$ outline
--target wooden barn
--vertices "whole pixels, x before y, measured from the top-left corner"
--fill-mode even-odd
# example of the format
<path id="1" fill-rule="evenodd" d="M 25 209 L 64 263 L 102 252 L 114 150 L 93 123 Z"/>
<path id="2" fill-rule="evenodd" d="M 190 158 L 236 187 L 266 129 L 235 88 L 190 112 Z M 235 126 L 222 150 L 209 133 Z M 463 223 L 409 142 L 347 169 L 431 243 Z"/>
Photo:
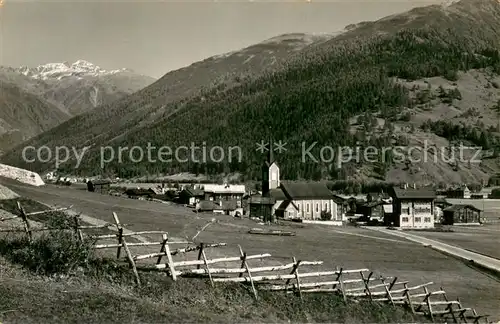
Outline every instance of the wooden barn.
<path id="1" fill-rule="evenodd" d="M 265 222 L 274 222 L 275 220 L 272 210 L 273 207 L 276 202 L 276 199 L 272 197 L 264 197 L 256 195 L 250 198 L 249 203 L 249 207 L 250 217 L 257 217 L 261 219 Z"/>
<path id="2" fill-rule="evenodd" d="M 179 202 L 183 204 L 194 205 L 198 202 L 204 199 L 205 193 L 204 191 L 200 189 L 190 188 L 186 188 L 180 192 L 179 197 Z"/>
<path id="3" fill-rule="evenodd" d="M 109 193 L 111 184 L 111 181 L 107 180 L 97 180 L 93 181 L 89 180 L 87 183 L 87 190 L 90 192 L 96 192 L 104 194 L 105 193 Z"/>
<path id="4" fill-rule="evenodd" d="M 443 225 L 448 225 L 471 224 L 480 224 L 481 214 L 481 210 L 471 205 L 460 204 L 456 204 L 448 207 L 443 210 Z"/>

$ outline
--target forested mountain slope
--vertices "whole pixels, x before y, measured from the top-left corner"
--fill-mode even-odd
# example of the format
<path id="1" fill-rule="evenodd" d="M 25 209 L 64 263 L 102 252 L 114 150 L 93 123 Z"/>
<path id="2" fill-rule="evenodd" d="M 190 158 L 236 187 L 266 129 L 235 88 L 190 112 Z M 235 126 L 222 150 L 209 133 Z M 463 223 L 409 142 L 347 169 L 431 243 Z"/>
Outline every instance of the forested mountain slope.
<path id="1" fill-rule="evenodd" d="M 66 114 L 54 106 L 10 83 L 0 82 L 0 154 L 2 149 L 6 149 L 27 139 L 51 128 L 70 118 L 69 114 Z"/>
<path id="2" fill-rule="evenodd" d="M 265 70 L 279 68 L 281 62 L 294 53 L 314 43 L 329 39 L 329 35 L 288 34 L 268 40 L 241 50 L 212 57 L 184 68 L 170 72 L 149 86 L 131 95 L 108 104 L 104 104 L 89 112 L 85 113 L 70 120 L 66 123 L 32 140 L 27 144 L 36 146 L 46 144 L 50 146 L 79 144 L 84 145 L 94 144 L 99 145 L 110 141 L 117 136 L 122 136 L 136 129 L 144 128 L 178 111 L 183 110 L 190 98 L 199 98 L 210 97 L 214 93 L 240 85 L 260 75 Z"/>
<path id="3" fill-rule="evenodd" d="M 237 145 L 243 148 L 244 160 L 240 163 L 156 163 L 124 161 L 107 164 L 105 171 L 123 177 L 145 174 L 186 171 L 213 173 L 240 171 L 251 177 L 258 177 L 262 155 L 255 151 L 255 143 L 270 137 L 287 143 L 287 151 L 277 156 L 285 178 L 346 178 L 356 176 L 360 166 L 368 165 L 362 160 L 338 170 L 332 162 L 318 163 L 309 159 L 303 164 L 301 146 L 319 142 L 312 154 L 318 157 L 320 146 L 397 146 L 408 144 L 392 127 L 383 132 L 374 132 L 369 123 L 362 132 L 353 131 L 350 121 L 358 115 L 373 116 L 392 122 L 410 117 L 423 109 L 433 109 L 434 105 L 422 101 L 422 91 L 407 86 L 410 81 L 442 76 L 454 83 L 464 71 L 474 70 L 494 76 L 500 72 L 500 3 L 496 0 L 463 0 L 449 6 L 428 6 L 382 19 L 376 22 L 359 24 L 330 40 L 314 43 L 278 64 L 276 68 L 257 78 L 244 80 L 230 87 L 215 87 L 201 95 L 184 100 L 167 103 L 154 100 L 159 97 L 149 87 L 105 111 L 113 111 L 123 106 L 134 107 L 137 102 L 147 102 L 150 107 L 148 114 L 155 110 L 154 123 L 141 126 L 136 119 L 121 121 L 133 126 L 133 131 L 126 132 L 116 127 L 106 133 L 101 126 L 96 127 L 88 116 L 82 116 L 38 137 L 28 144 L 94 145 L 94 151 L 88 154 L 78 173 L 100 173 L 98 147 L 102 145 L 147 147 L 148 143 L 157 147 L 167 145 L 173 148 L 194 143 L 227 147 Z M 372 164 L 376 177 L 383 178 L 396 166 L 390 156 Z M 474 131 L 488 138 L 488 148 L 494 148 L 498 142 L 496 130 L 475 125 Z M 20 147 L 7 155 L 6 163 L 19 162 Z M 76 129 L 78 136 L 62 137 Z M 495 103 L 497 99 L 492 91 L 491 104 Z M 42 169 L 51 165 L 37 165 Z M 424 132 L 431 132 L 428 126 Z"/>

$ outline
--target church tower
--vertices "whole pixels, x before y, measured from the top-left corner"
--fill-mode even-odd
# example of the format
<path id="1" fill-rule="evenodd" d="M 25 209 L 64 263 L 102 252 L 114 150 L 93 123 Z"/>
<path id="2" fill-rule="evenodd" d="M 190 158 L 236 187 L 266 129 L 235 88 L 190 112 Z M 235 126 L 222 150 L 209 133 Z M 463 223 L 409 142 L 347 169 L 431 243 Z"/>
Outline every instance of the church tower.
<path id="1" fill-rule="evenodd" d="M 262 169 L 262 196 L 269 196 L 269 192 L 271 189 L 275 189 L 279 188 L 280 184 L 280 171 L 278 166 L 275 160 L 274 161 L 273 146 L 272 148 L 273 142 L 271 138 L 269 144 L 269 149 L 267 159 L 263 164 Z"/>

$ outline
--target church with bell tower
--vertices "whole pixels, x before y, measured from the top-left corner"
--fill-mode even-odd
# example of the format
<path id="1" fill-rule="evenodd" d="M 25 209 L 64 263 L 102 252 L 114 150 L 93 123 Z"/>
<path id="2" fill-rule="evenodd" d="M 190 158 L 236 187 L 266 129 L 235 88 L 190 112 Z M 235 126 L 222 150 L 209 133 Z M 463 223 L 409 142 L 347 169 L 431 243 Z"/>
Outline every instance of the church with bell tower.
<path id="1" fill-rule="evenodd" d="M 269 197 L 271 190 L 280 188 L 280 170 L 278 166 L 276 160 L 275 162 L 273 151 L 271 146 L 273 142 L 270 142 L 270 147 L 268 153 L 267 160 L 265 160 L 262 166 L 262 196 Z"/>
<path id="2" fill-rule="evenodd" d="M 252 196 L 249 203 L 250 207 L 250 217 L 260 218 L 265 222 L 275 222 L 276 218 L 287 219 L 318 220 L 330 220 L 335 225 L 342 225 L 345 221 L 345 202 L 342 198 L 335 195 L 329 190 L 325 183 L 315 182 L 303 182 L 281 181 L 280 169 L 274 157 L 271 138 L 267 157 L 263 162 L 261 170 L 262 194 L 258 195 Z"/>

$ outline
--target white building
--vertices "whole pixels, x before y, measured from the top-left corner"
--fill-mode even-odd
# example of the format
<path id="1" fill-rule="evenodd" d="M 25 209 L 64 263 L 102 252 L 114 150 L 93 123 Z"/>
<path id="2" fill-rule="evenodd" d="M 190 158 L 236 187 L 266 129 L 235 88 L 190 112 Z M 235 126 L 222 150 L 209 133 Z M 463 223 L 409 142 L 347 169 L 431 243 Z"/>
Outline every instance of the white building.
<path id="1" fill-rule="evenodd" d="M 433 190 L 409 188 L 393 188 L 393 218 L 390 220 L 394 226 L 402 228 L 433 228 L 435 223 L 435 213 L 434 202 L 436 198 L 436 194 Z"/>
<path id="2" fill-rule="evenodd" d="M 262 169 L 262 196 L 273 199 L 274 203 L 266 214 L 273 220 L 274 216 L 285 219 L 321 220 L 324 213 L 331 216 L 328 220 L 336 222 L 339 226 L 346 220 L 344 206 L 344 199 L 334 195 L 327 187 L 326 184 L 315 182 L 293 182 L 280 180 L 280 169 L 270 154 Z M 262 209 L 254 208 L 257 210 L 262 214 Z M 261 215 L 253 215 L 256 217 L 261 217 Z M 261 203 L 254 203 L 258 205 Z"/>

